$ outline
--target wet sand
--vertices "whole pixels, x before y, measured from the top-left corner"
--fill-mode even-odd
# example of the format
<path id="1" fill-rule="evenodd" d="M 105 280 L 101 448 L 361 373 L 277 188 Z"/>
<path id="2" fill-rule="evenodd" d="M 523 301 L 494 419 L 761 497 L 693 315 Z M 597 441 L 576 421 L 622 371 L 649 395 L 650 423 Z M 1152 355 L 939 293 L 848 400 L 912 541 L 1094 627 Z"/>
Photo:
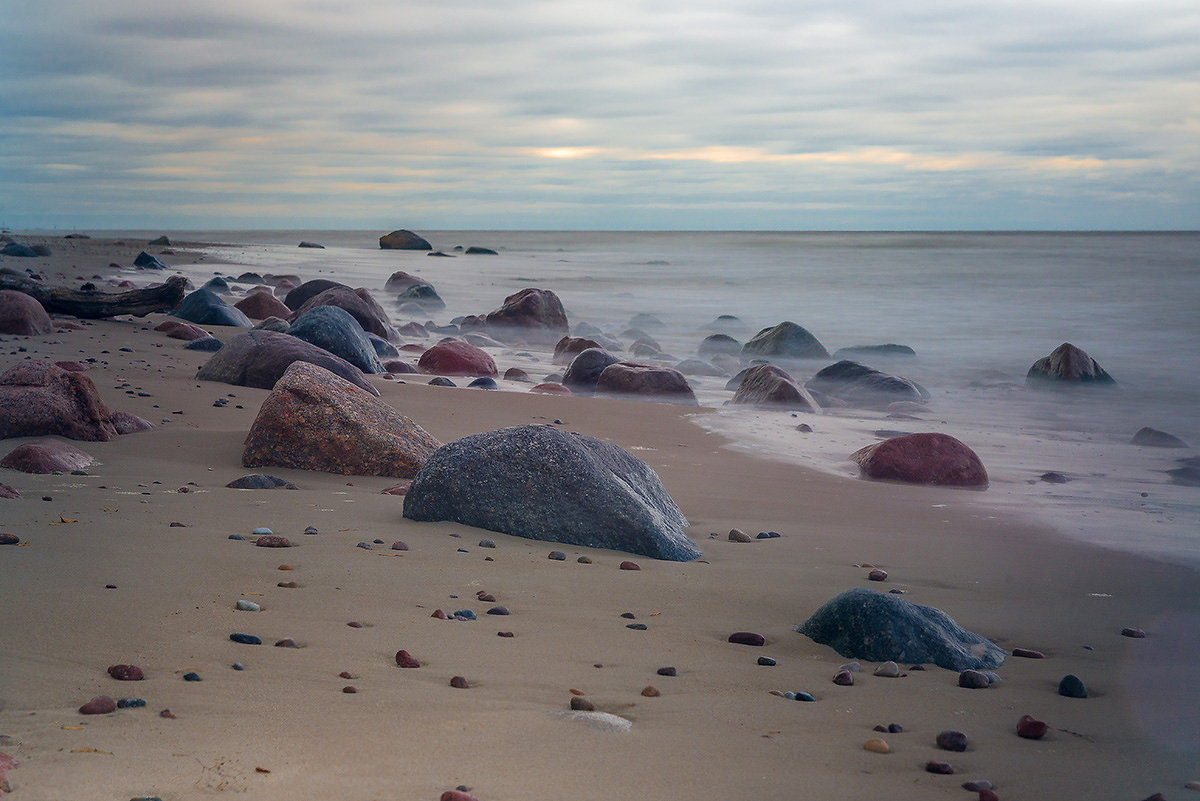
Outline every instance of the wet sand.
<path id="1" fill-rule="evenodd" d="M 148 418 L 157 428 L 104 443 L 74 443 L 99 459 L 86 476 L 1 473 L 25 498 L 0 501 L 0 530 L 20 536 L 23 545 L 0 547 L 0 749 L 21 762 L 6 773 L 14 799 L 205 798 L 229 792 L 256 798 L 429 798 L 462 784 L 480 799 L 682 797 L 739 798 L 975 798 L 960 783 L 988 778 L 1001 798 L 1186 797 L 1199 747 L 1200 588 L 1193 570 L 1083 546 L 994 513 L 972 492 L 881 484 L 826 475 L 733 451 L 728 441 L 694 424 L 697 408 L 437 387 L 370 377 L 384 399 L 442 441 L 518 423 L 549 423 L 618 443 L 655 469 L 689 521 L 704 560 L 683 564 L 633 557 L 641 571 L 618 570 L 627 555 L 525 540 L 448 523 L 417 523 L 401 518 L 402 498 L 380 493 L 397 480 L 266 468 L 300 490 L 231 490 L 223 485 L 253 470 L 240 467 L 241 443 L 267 391 L 194 380 L 207 356 L 152 330 L 163 314 L 102 322 L 44 337 L 2 337 L 0 368 L 32 358 L 101 360 L 88 372 L 109 407 Z M 846 659 L 792 631 L 825 600 L 855 586 L 904 590 L 906 599 L 937 607 L 1003 647 L 1042 650 L 1046 660 L 1009 658 L 992 689 L 960 690 L 955 673 L 931 666 L 896 679 L 874 677 L 869 662 L 850 688 L 830 681 Z M 45 259 L 4 259 L 2 265 L 89 276 L 132 258 L 93 240 Z M 597 708 L 633 722 L 627 733 L 600 729 L 567 717 L 572 688 Z M 96 695 L 145 698 L 147 707 L 83 717 L 77 707 Z M 299 543 L 292 549 L 256 548 L 245 536 L 264 526 Z M 937 750 L 935 736 L 946 728 L 966 732 L 971 746 L 963 754 Z M 1028 713 L 1051 728 L 1040 742 L 1017 738 L 1015 724 Z M 1092 697 L 1068 700 L 1054 690 L 1068 672 L 1082 677 Z M 145 682 L 114 682 L 104 671 L 118 662 L 142 666 Z M 780 532 L 780 538 L 735 544 L 725 538 L 730 528 Z M 728 634 L 746 629 L 767 637 L 763 648 L 729 644 Z M 512 615 L 485 616 L 478 590 L 490 592 Z M 437 610 L 474 609 L 476 621 L 433 620 Z M 770 692 L 807 690 L 817 703 L 794 702 Z M 950 762 L 953 776 L 925 773 L 929 759 Z M 415 670 L 395 666 L 399 648 L 423 663 Z M 868 582 L 865 563 L 886 569 L 888 582 Z M 231 632 L 256 634 L 262 646 L 233 644 Z M 888 741 L 889 755 L 862 750 L 874 736 Z M 263 605 L 259 613 L 234 610 L 240 597 Z M 1123 626 L 1145 629 L 1145 640 L 1119 636 Z M 903 733 L 878 734 L 874 725 L 900 723 Z M 466 677 L 469 689 L 448 686 L 452 676 Z M 289 636 L 302 648 L 272 647 Z M 5 440 L 3 453 L 27 440 Z M 221 339 L 237 330 L 209 328 Z"/>

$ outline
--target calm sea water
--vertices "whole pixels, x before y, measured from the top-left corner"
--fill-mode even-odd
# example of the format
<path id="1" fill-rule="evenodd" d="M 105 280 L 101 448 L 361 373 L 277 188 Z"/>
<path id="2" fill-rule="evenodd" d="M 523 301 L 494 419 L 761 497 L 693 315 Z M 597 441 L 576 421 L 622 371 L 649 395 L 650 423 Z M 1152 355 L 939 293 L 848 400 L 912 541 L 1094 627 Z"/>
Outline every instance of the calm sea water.
<path id="1" fill-rule="evenodd" d="M 733 314 L 745 323 L 739 339 L 783 320 L 795 321 L 813 333 L 830 351 L 850 345 L 898 343 L 914 347 L 918 357 L 872 365 L 920 381 L 934 396 L 921 421 L 891 420 L 880 412 L 840 412 L 816 417 L 725 408 L 724 378 L 698 378 L 693 381 L 703 405 L 723 408 L 702 422 L 733 437 L 745 449 L 853 478 L 858 469 L 845 458 L 885 430 L 938 430 L 956 435 L 980 453 L 992 477 L 986 493 L 963 493 L 963 502 L 1034 515 L 1070 536 L 1200 566 L 1200 488 L 1173 485 L 1165 471 L 1196 451 L 1141 448 L 1128 442 L 1137 429 L 1149 425 L 1200 445 L 1200 233 L 842 233 L 422 231 L 439 250 L 479 244 L 498 250 L 500 255 L 432 259 L 422 253 L 378 250 L 376 231 L 169 231 L 170 238 L 226 244 L 209 248 L 213 256 L 250 270 L 332 278 L 376 291 L 387 309 L 395 309 L 381 287 L 396 269 L 418 274 L 433 283 L 448 305 L 435 321 L 495 309 L 506 295 L 530 285 L 553 290 L 563 300 L 573 325 L 586 320 L 621 340 L 633 314 L 653 313 L 664 325 L 647 331 L 677 359 L 691 358 L 716 315 Z M 1083 348 L 1120 382 L 1116 392 L 1027 392 L 1022 381 L 1030 364 L 1064 341 Z M 529 362 L 511 352 L 497 352 L 498 364 L 552 373 L 548 360 Z M 240 271 L 238 266 L 178 265 L 197 278 Z M 1036 479 L 1051 469 L 1072 477 L 1070 484 L 1050 485 Z M 827 363 L 816 362 L 795 372 L 803 380 Z M 299 249 L 301 239 L 324 243 L 325 250 Z M 809 422 L 815 433 L 797 433 L 796 423 Z"/>

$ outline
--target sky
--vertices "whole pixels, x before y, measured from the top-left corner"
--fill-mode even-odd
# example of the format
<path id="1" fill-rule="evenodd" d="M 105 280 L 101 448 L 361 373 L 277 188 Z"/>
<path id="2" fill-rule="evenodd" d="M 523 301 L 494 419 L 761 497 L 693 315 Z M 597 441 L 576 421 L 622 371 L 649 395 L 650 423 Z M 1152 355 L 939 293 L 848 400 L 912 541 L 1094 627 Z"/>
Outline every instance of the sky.
<path id="1" fill-rule="evenodd" d="M 0 35 L 0 226 L 12 228 L 331 229 L 652 229 L 793 230 L 1200 229 L 1200 2 L 1196 0 L 546 0 L 177 0 L 6 0 Z"/>

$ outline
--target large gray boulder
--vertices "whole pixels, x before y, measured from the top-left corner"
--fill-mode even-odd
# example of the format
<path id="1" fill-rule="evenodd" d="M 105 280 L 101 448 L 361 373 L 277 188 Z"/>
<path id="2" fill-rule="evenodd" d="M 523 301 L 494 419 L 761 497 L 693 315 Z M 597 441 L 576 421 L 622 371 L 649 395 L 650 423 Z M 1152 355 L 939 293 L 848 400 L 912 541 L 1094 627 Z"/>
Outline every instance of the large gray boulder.
<path id="1" fill-rule="evenodd" d="M 851 406 L 871 408 L 886 408 L 890 403 L 902 401 L 925 404 L 929 398 L 928 392 L 914 381 L 886 373 L 852 360 L 842 360 L 819 371 L 805 384 L 807 389 L 837 398 Z"/>
<path id="2" fill-rule="evenodd" d="M 763 329 L 743 345 L 742 354 L 744 358 L 761 357 L 791 359 L 829 358 L 829 353 L 821 343 L 808 331 L 794 322 L 786 321 L 772 327 Z"/>
<path id="3" fill-rule="evenodd" d="M 690 561 L 701 553 L 681 529 L 689 524 L 650 467 L 615 444 L 545 426 L 523 425 L 468 436 L 440 448 L 419 471 L 404 500 L 404 517 L 419 521 L 451 521 L 525 538 L 622 551 L 665 560 Z"/>
<path id="4" fill-rule="evenodd" d="M 577 394 L 590 395 L 594 393 L 600 376 L 607 367 L 620 361 L 620 359 L 602 348 L 590 348 L 581 352 L 573 359 L 565 372 L 562 383 Z"/>
<path id="5" fill-rule="evenodd" d="M 287 334 L 257 329 L 234 337 L 210 358 L 197 374 L 197 379 L 216 381 L 235 385 L 271 389 L 291 364 L 297 361 L 305 361 L 324 368 L 374 395 L 378 395 L 378 391 L 368 383 L 360 370 L 345 360 L 317 346 Z"/>
<path id="6" fill-rule="evenodd" d="M 346 360 L 365 373 L 376 374 L 385 372 L 375 349 L 362 327 L 350 313 L 337 306 L 322 305 L 313 307 L 298 316 L 291 325 L 288 334 L 310 343 Z"/>
<path id="7" fill-rule="evenodd" d="M 984 637 L 964 629 L 941 610 L 912 603 L 895 595 L 876 592 L 865 588 L 856 588 L 842 593 L 824 604 L 807 620 L 794 629 L 818 643 L 832 647 L 841 657 L 878 662 L 891 661 L 910 664 L 930 663 L 954 671 L 995 669 L 1005 662 L 1007 653 Z"/>

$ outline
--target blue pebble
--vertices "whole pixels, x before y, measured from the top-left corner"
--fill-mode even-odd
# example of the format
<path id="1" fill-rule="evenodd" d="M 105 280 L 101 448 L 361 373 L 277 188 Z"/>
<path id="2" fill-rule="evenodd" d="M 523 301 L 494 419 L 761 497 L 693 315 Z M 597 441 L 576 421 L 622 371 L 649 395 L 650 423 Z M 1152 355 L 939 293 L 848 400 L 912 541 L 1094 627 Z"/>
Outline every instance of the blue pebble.
<path id="1" fill-rule="evenodd" d="M 229 635 L 229 639 L 237 643 L 253 645 L 262 645 L 262 641 L 258 636 L 242 633 L 233 633 Z"/>
<path id="2" fill-rule="evenodd" d="M 146 701 L 143 699 L 134 697 L 136 698 L 124 698 L 117 701 L 117 708 L 138 708 L 146 706 Z"/>
<path id="3" fill-rule="evenodd" d="M 775 666 L 777 663 L 775 659 L 773 658 L 763 656 L 757 658 L 757 664 L 761 666 Z"/>
<path id="4" fill-rule="evenodd" d="M 779 538 L 780 536 L 778 532 L 770 531 L 768 532 L 762 532 L 758 533 L 756 538 L 760 539 L 764 539 Z"/>
<path id="5" fill-rule="evenodd" d="M 232 534 L 228 536 L 228 539 L 233 540 L 239 540 L 239 541 L 248 539 L 244 535 L 238 534 Z"/>
<path id="6" fill-rule="evenodd" d="M 198 673 L 194 672 L 188 672 L 183 675 L 183 680 L 191 682 L 198 682 L 202 680 Z"/>
<path id="7" fill-rule="evenodd" d="M 564 553 L 560 551 L 551 551 L 547 557 L 552 560 L 562 561 L 566 559 L 566 557 Z"/>
<path id="8" fill-rule="evenodd" d="M 634 623 L 632 624 L 627 624 L 626 628 L 634 630 L 639 630 L 643 631 L 648 629 L 647 625 L 642 623 Z"/>
<path id="9" fill-rule="evenodd" d="M 358 542 L 356 547 L 368 550 L 373 550 L 373 546 L 369 543 L 365 542 Z"/>
<path id="10" fill-rule="evenodd" d="M 472 610 L 468 609 L 462 609 L 464 610 L 459 610 L 453 613 L 456 616 L 460 616 L 468 620 L 477 620 L 476 614 Z"/>
<path id="11" fill-rule="evenodd" d="M 796 700 L 796 693 L 791 691 L 786 691 L 782 693 L 783 697 L 790 700 Z"/>
<path id="12" fill-rule="evenodd" d="M 265 527 L 260 527 L 253 529 L 252 534 L 255 535 L 272 535 L 273 531 L 269 528 Z"/>
<path id="13" fill-rule="evenodd" d="M 245 668 L 243 664 L 239 662 L 236 662 L 231 665 L 232 669 L 236 671 L 243 671 Z"/>
<path id="14" fill-rule="evenodd" d="M 795 693 L 795 700 L 799 701 L 808 702 L 814 702 L 816 701 L 815 697 L 810 694 L 806 692 L 799 691 Z"/>
<path id="15" fill-rule="evenodd" d="M 373 540 L 374 545 L 375 544 L 383 544 L 385 540 L 381 539 L 378 538 Z"/>
<path id="16" fill-rule="evenodd" d="M 470 552 L 467 549 L 463 548 L 459 548 L 458 547 L 457 552 L 466 553 Z"/>

